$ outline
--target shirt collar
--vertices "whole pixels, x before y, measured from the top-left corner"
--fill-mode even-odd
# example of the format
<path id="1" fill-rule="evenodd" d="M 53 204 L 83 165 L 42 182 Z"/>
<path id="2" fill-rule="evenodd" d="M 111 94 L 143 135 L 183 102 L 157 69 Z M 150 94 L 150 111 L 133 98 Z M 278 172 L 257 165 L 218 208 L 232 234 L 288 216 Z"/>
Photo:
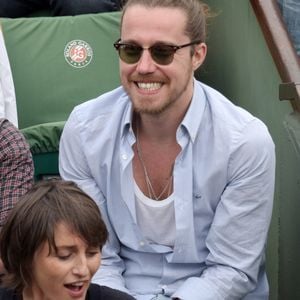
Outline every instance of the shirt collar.
<path id="1" fill-rule="evenodd" d="M 185 116 L 181 124 L 181 127 L 185 128 L 185 129 L 188 133 L 192 141 L 193 142 L 194 142 L 198 132 L 198 130 L 200 126 L 207 101 L 206 100 L 206 96 L 201 84 L 201 83 L 194 79 L 194 90 L 192 100 Z"/>
<path id="2" fill-rule="evenodd" d="M 132 103 L 129 98 L 129 97 L 126 92 L 122 97 L 124 97 L 127 104 L 124 112 L 121 124 L 122 128 L 122 134 L 121 136 L 123 137 L 127 135 L 132 125 L 132 118 L 133 114 Z"/>
<path id="3" fill-rule="evenodd" d="M 180 126 L 186 129 L 184 130 L 187 131 L 193 143 L 194 142 L 201 122 L 202 118 L 206 105 L 206 97 L 203 89 L 201 83 L 194 79 L 194 90 L 192 100 L 185 116 Z M 122 136 L 127 135 L 132 125 L 132 117 L 133 113 L 132 104 L 127 94 L 122 96 L 126 98 L 125 100 L 127 103 L 123 116 L 122 123 Z"/>

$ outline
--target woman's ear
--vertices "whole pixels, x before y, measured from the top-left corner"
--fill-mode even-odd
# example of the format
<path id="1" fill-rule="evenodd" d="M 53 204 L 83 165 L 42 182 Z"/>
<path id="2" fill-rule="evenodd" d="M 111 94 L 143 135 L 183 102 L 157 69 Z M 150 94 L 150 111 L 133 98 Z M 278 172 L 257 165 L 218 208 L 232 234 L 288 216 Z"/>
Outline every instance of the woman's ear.
<path id="1" fill-rule="evenodd" d="M 205 59 L 207 51 L 207 46 L 205 43 L 201 43 L 194 46 L 194 52 L 192 60 L 193 60 L 193 69 L 194 71 L 200 67 L 203 63 Z"/>

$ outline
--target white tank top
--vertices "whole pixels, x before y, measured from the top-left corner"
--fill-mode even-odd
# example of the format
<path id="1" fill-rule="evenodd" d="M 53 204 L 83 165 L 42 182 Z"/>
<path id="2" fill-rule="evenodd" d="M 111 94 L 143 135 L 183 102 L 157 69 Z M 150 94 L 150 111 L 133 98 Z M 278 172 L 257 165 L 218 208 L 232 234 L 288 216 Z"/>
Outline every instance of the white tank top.
<path id="1" fill-rule="evenodd" d="M 137 223 L 146 239 L 151 243 L 159 244 L 167 246 L 174 247 L 176 234 L 175 219 L 174 199 L 171 194 L 168 198 L 158 201 L 149 198 L 144 195 L 136 183 L 134 181 L 135 191 L 136 209 L 137 219 Z"/>

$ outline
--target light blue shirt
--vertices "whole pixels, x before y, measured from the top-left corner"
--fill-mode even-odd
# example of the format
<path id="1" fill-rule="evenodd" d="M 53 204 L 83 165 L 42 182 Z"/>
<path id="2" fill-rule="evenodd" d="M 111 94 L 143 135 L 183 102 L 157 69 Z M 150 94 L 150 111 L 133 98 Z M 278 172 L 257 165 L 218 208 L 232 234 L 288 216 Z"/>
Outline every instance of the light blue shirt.
<path id="1" fill-rule="evenodd" d="M 267 235 L 272 211 L 275 165 L 274 145 L 266 127 L 262 122 L 244 110 L 236 106 L 215 90 L 194 80 L 194 94 L 189 108 L 177 131 L 177 140 L 182 149 L 175 161 L 174 172 L 174 199 L 176 223 L 176 236 L 174 248 L 147 242 L 137 225 L 132 164 L 135 137 L 131 126 L 132 110 L 130 99 L 121 87 L 76 107 L 71 114 L 66 124 L 61 138 L 60 151 L 60 173 L 64 179 L 73 180 L 95 200 L 100 208 L 109 230 L 109 240 L 103 250 L 102 264 L 94 278 L 94 282 L 132 293 L 137 299 L 148 300 L 159 294 L 186 300 L 232 300 L 236 299 L 253 300 L 268 300 L 268 285 L 265 272 L 264 253 Z"/>

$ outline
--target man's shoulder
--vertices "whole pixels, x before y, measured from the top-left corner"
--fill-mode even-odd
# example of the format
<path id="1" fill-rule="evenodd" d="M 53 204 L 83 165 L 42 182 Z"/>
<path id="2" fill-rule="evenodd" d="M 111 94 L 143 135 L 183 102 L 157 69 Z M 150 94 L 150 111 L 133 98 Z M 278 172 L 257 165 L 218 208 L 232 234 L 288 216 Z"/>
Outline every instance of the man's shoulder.
<path id="1" fill-rule="evenodd" d="M 85 118 L 89 117 L 94 118 L 95 116 L 104 115 L 107 113 L 109 113 L 117 108 L 120 108 L 125 105 L 129 103 L 127 95 L 122 87 L 117 88 L 101 95 L 96 98 L 89 100 L 78 105 L 73 110 L 78 114 L 83 114 Z"/>
<path id="2" fill-rule="evenodd" d="M 198 87 L 205 96 L 206 105 L 204 121 L 202 123 L 204 128 L 213 128 L 215 137 L 231 145 L 237 145 L 239 141 L 247 142 L 256 146 L 262 143 L 268 142 L 272 143 L 268 129 L 264 122 L 243 108 L 235 104 L 224 95 L 218 91 L 211 87 L 199 82 Z M 206 126 L 208 122 L 210 126 Z"/>
<path id="3" fill-rule="evenodd" d="M 250 112 L 244 108 L 235 104 L 235 103 L 220 92 L 212 87 L 209 86 L 202 83 L 199 83 L 204 92 L 209 109 L 208 110 L 212 117 L 212 121 L 216 122 L 216 123 L 220 122 L 222 129 L 227 126 L 232 129 L 237 128 L 237 129 L 246 126 L 254 121 L 258 121 L 262 126 L 264 126 L 263 122 L 256 117 Z"/>
<path id="4" fill-rule="evenodd" d="M 96 284 L 91 284 L 88 291 L 88 295 L 87 300 L 92 300 L 96 299 L 99 300 L 103 299 L 118 300 L 131 300 L 135 299 L 133 297 L 118 290 L 113 289 L 105 286 L 101 286 Z"/>
<path id="5" fill-rule="evenodd" d="M 120 123 L 123 118 L 130 115 L 131 109 L 131 103 L 126 93 L 122 87 L 116 89 L 102 95 L 97 98 L 87 101 L 75 107 L 71 113 L 65 126 L 64 131 L 68 128 L 72 128 L 72 131 L 79 130 L 81 133 L 95 135 L 104 134 L 105 136 L 109 136 L 112 130 L 119 130 Z"/>

